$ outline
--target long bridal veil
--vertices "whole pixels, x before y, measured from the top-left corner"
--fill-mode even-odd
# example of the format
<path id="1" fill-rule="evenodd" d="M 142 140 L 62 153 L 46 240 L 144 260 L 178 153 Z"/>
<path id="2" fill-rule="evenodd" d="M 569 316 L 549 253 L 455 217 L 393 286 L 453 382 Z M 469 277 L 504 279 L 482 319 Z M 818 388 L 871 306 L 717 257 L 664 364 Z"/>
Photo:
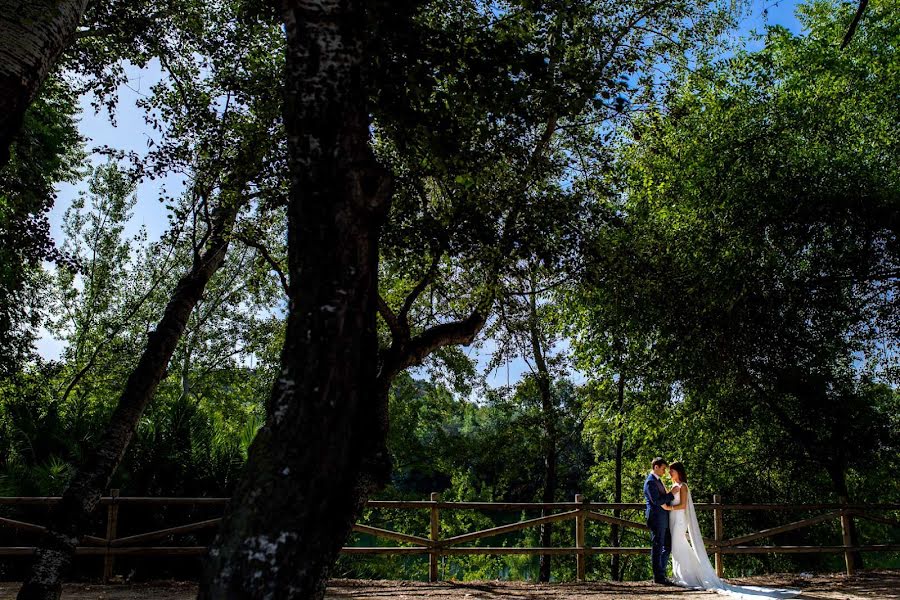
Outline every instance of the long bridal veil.
<path id="1" fill-rule="evenodd" d="M 765 588 L 753 586 L 738 586 L 725 583 L 716 574 L 715 570 L 711 564 L 705 548 L 691 494 L 689 489 L 686 508 L 685 508 L 688 532 L 691 543 L 692 550 L 696 557 L 699 570 L 696 577 L 702 584 L 702 588 L 708 590 L 738 598 L 756 599 L 761 598 L 792 598 L 799 595 L 800 591 L 792 590 Z"/>

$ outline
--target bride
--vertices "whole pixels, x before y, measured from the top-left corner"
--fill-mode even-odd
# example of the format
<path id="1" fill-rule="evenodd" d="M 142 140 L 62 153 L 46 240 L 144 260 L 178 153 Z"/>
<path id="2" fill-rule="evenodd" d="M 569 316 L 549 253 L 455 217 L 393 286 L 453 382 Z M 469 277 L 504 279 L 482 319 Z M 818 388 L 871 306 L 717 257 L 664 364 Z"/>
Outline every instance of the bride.
<path id="1" fill-rule="evenodd" d="M 673 565 L 674 582 L 680 586 L 703 589 L 740 598 L 790 598 L 799 595 L 799 591 L 763 588 L 752 586 L 739 586 L 727 584 L 718 577 L 709 560 L 702 538 L 690 491 L 687 485 L 687 476 L 685 466 L 679 462 L 673 462 L 669 467 L 669 474 L 674 484 L 670 492 L 674 497 L 674 502 L 663 508 L 670 511 L 669 522 L 671 537 L 671 554 Z"/>

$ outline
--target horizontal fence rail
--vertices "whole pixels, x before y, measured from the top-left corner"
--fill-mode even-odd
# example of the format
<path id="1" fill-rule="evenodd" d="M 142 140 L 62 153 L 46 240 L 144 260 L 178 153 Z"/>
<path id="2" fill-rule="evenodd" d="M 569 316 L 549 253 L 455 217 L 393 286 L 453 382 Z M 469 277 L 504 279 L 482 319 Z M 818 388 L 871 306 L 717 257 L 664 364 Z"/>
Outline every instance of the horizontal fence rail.
<path id="1" fill-rule="evenodd" d="M 576 557 L 576 578 L 581 581 L 586 577 L 586 557 L 597 555 L 629 555 L 650 554 L 650 547 L 604 546 L 587 546 L 586 525 L 593 522 L 629 529 L 648 530 L 642 515 L 636 521 L 617 516 L 620 511 L 643 511 L 644 503 L 592 503 L 577 494 L 574 502 L 537 503 L 521 502 L 442 502 L 437 493 L 432 493 L 430 500 L 416 501 L 371 500 L 366 508 L 377 510 L 428 510 L 430 515 L 428 537 L 385 529 L 361 523 L 354 526 L 354 532 L 409 545 L 405 546 L 344 546 L 342 553 L 349 555 L 429 555 L 429 580 L 438 581 L 438 563 L 441 556 L 488 554 L 495 555 L 563 555 Z M 855 572 L 854 554 L 861 552 L 900 551 L 900 544 L 852 544 L 853 519 L 865 520 L 900 529 L 900 521 L 883 513 L 900 512 L 900 504 L 725 504 L 717 494 L 713 502 L 694 504 L 697 511 L 713 511 L 713 538 L 703 540 L 715 560 L 717 574 L 722 577 L 724 554 L 747 554 L 844 553 L 846 572 L 851 575 Z M 113 575 L 115 556 L 199 557 L 206 553 L 207 546 L 155 546 L 146 544 L 189 533 L 217 528 L 222 519 L 218 517 L 122 537 L 117 536 L 119 510 L 141 507 L 198 506 L 225 507 L 228 498 L 121 497 L 118 490 L 111 490 L 109 496 L 101 498 L 100 505 L 106 508 L 106 537 L 85 535 L 75 555 L 104 557 L 103 580 L 109 580 Z M 470 545 L 477 540 L 567 521 L 574 521 L 575 547 L 519 547 Z M 541 511 L 542 516 L 444 538 L 440 536 L 440 512 L 461 510 L 520 512 Z M 725 512 L 759 511 L 794 512 L 827 511 L 821 514 L 727 539 L 724 524 Z M 835 520 L 841 523 L 842 543 L 831 545 L 747 545 L 751 542 Z M 52 507 L 60 501 L 59 497 L 0 497 L 0 506 Z M 0 516 L 0 526 L 38 535 L 46 530 L 42 525 Z M 0 546 L 0 556 L 30 556 L 36 549 L 32 546 Z"/>

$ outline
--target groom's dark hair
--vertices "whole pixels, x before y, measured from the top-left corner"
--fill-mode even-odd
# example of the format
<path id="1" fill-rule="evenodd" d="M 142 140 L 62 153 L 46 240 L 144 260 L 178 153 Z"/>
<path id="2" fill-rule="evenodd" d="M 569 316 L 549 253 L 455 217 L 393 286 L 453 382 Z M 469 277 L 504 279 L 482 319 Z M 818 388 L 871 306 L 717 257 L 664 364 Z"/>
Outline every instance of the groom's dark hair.
<path id="1" fill-rule="evenodd" d="M 651 467 L 654 468 L 661 465 L 666 466 L 668 466 L 668 462 L 665 459 L 661 457 L 655 457 L 651 463 Z"/>

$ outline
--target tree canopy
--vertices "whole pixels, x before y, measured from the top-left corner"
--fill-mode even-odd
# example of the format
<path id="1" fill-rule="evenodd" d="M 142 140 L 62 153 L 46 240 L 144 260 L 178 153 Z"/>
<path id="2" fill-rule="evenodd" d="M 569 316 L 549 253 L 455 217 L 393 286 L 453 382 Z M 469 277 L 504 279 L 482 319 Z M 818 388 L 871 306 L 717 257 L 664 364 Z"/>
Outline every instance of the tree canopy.
<path id="1" fill-rule="evenodd" d="M 285 1 L 276 7 L 240 0 L 88 3 L 56 46 L 34 56 L 43 66 L 0 170 L 0 492 L 9 495 L 63 495 L 20 598 L 55 598 L 78 539 L 94 526 L 90 513 L 109 482 L 130 495 L 230 495 L 234 498 L 216 539 L 201 582 L 201 597 L 253 597 L 290 588 L 321 598 L 327 576 L 426 577 L 423 561 L 337 556 L 342 543 L 376 543 L 351 529 L 355 519 L 386 527 L 384 516 L 363 509 L 369 498 L 508 501 L 637 500 L 649 459 L 659 454 L 686 462 L 698 501 L 717 493 L 739 502 L 887 501 L 900 491 L 890 472 L 900 446 L 898 375 L 900 224 L 900 12 L 894 0 L 864 9 L 829 0 L 798 4 L 799 33 L 774 25 L 749 41 L 733 36 L 745 6 L 696 0 L 620 2 L 598 0 L 421 2 Z M 446 566 L 455 577 L 571 578 L 572 564 L 547 557 L 460 557 Z M 112 123 L 126 110 L 146 123 L 146 151 L 86 147 L 79 111 L 89 104 Z M 831 567 L 828 557 L 728 557 L 731 573 Z M 618 557 L 593 564 L 599 577 L 641 579 L 648 571 L 645 557 Z M 159 80 L 127 108 L 118 94 L 133 68 L 159 71 Z M 61 238 L 53 241 L 47 216 L 62 181 L 79 186 L 60 217 Z M 474 514 L 443 522 L 443 536 L 501 524 L 504 518 Z M 571 530 L 548 526 L 522 536 L 532 546 L 573 545 Z M 184 574 L 197 565 L 133 562 L 136 578 Z M 161 236 L 132 226 L 146 210 L 167 217 Z M 637 532 L 611 527 L 610 545 L 644 545 Z M 388 528 L 423 536 L 428 522 L 411 517 Z M 34 347 L 41 335 L 59 341 L 59 356 L 41 356 Z M 756 514 L 735 526 L 772 527 L 771 515 Z M 495 372 L 511 365 L 522 374 L 503 384 Z M 48 23 L 39 19 L 21 24 L 37 35 Z M 0 573 L 26 578 L 25 562 Z M 302 572 L 278 568 L 289 561 L 311 565 Z M 852 534 L 864 539 L 875 530 L 862 525 Z"/>

